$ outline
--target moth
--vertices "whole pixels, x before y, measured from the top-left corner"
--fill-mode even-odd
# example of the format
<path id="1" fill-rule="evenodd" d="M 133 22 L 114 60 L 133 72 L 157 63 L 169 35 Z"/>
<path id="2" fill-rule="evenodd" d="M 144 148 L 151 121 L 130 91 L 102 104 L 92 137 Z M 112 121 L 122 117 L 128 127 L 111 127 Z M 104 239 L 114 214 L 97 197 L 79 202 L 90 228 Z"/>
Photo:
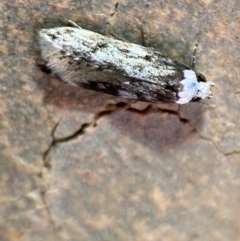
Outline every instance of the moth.
<path id="1" fill-rule="evenodd" d="M 189 102 L 200 101 L 207 98 L 211 98 L 212 94 L 210 89 L 213 84 L 212 82 L 207 82 L 205 77 L 202 74 L 195 72 L 193 68 L 188 67 L 174 59 L 152 49 L 106 36 L 84 29 L 79 26 L 71 27 L 59 27 L 47 29 L 42 29 L 39 33 L 39 41 L 42 57 L 47 67 L 62 80 L 74 85 L 93 90 L 138 101 L 173 103 L 184 104 Z"/>

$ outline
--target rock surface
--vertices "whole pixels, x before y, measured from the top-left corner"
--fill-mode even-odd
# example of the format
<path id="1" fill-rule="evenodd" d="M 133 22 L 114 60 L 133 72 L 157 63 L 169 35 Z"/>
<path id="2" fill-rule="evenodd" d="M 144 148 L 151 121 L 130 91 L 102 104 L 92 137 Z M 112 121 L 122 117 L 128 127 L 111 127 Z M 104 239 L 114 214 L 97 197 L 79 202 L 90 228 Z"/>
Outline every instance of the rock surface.
<path id="1" fill-rule="evenodd" d="M 240 123 L 239 64 L 240 44 L 239 40 L 240 22 L 240 4 L 236 1 L 172 1 L 130 1 L 116 2 L 107 0 L 93 1 L 82 0 L 78 1 L 11 1 L 0 2 L 0 109 L 0 241 L 20 240 L 25 241 L 105 240 L 168 241 L 219 241 L 238 241 L 240 234 Z M 148 44 L 158 50 L 188 64 L 199 32 L 202 36 L 197 55 L 197 70 L 216 83 L 213 100 L 216 107 L 204 106 L 194 103 L 182 106 L 161 104 L 136 103 L 127 109 L 125 100 L 87 90 L 79 89 L 66 85 L 53 76 L 46 74 L 37 66 L 39 59 L 37 33 L 40 28 L 61 25 L 62 19 L 72 19 L 85 28 L 107 34 L 107 29 L 129 41 L 141 44 Z"/>

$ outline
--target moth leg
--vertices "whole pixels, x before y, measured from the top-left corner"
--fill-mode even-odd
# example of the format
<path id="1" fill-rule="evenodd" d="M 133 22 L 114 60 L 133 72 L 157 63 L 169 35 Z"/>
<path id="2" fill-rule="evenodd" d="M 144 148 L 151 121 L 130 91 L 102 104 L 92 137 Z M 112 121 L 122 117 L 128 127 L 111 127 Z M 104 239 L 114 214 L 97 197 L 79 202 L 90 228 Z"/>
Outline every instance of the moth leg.
<path id="1" fill-rule="evenodd" d="M 202 98 L 202 101 L 201 99 L 199 103 L 203 106 L 214 108 L 218 107 L 216 105 L 209 102 L 210 101 L 205 99 L 204 101 Z"/>
<path id="2" fill-rule="evenodd" d="M 120 40 L 126 42 L 130 42 L 128 41 L 122 37 L 118 35 L 117 35 L 114 33 L 108 28 L 104 28 L 110 35 L 112 37 L 115 39 Z"/>
<path id="3" fill-rule="evenodd" d="M 77 28 L 82 29 L 80 26 L 73 21 L 72 20 L 68 20 L 68 24 L 72 26 Z"/>
<path id="4" fill-rule="evenodd" d="M 149 41 L 147 36 L 146 32 L 142 26 L 141 29 L 142 41 L 142 45 L 147 48 L 150 47 Z"/>
<path id="5" fill-rule="evenodd" d="M 154 48 L 150 46 L 152 45 L 149 44 L 149 38 L 148 40 L 147 34 L 142 26 L 141 30 L 142 36 L 142 46 L 146 47 L 148 49 L 149 53 L 153 54 L 154 52 Z"/>
<path id="6" fill-rule="evenodd" d="M 193 52 L 191 63 L 191 65 L 190 65 L 193 70 L 195 69 L 195 59 L 196 53 L 199 43 L 201 39 L 201 33 L 199 33 L 198 39 L 195 45 Z"/>

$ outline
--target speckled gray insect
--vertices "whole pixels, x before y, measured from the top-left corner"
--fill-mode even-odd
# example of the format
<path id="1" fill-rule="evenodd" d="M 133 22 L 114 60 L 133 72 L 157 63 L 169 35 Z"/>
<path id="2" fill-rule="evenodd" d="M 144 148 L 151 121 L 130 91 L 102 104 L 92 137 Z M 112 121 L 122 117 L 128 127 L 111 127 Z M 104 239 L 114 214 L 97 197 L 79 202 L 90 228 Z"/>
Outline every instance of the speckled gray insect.
<path id="1" fill-rule="evenodd" d="M 186 66 L 171 58 L 153 50 L 153 49 L 107 37 L 94 32 L 83 29 L 79 27 L 58 27 L 56 28 L 44 29 L 39 32 L 39 41 L 43 58 L 50 69 L 64 81 L 75 85 L 94 90 L 139 101 L 158 102 L 186 104 L 191 101 L 198 101 L 212 96 L 210 89 L 211 83 L 206 81 L 205 77 Z"/>

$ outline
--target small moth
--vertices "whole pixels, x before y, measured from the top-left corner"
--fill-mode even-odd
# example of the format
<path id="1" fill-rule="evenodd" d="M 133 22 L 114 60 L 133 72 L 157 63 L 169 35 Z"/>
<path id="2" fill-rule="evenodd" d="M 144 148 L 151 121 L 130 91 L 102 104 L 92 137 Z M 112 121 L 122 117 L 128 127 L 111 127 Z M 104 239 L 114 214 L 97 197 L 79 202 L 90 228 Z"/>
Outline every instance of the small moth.
<path id="1" fill-rule="evenodd" d="M 210 88 L 213 82 L 207 82 L 205 77 L 201 74 L 172 58 L 155 51 L 151 48 L 147 48 L 136 44 L 126 42 L 112 38 L 90 31 L 84 29 L 78 26 L 72 27 L 59 27 L 47 29 L 42 29 L 39 33 L 39 40 L 42 57 L 46 64 L 58 77 L 64 81 L 74 85 L 89 89 L 127 98 L 138 101 L 173 103 L 183 104 L 213 97 Z"/>

